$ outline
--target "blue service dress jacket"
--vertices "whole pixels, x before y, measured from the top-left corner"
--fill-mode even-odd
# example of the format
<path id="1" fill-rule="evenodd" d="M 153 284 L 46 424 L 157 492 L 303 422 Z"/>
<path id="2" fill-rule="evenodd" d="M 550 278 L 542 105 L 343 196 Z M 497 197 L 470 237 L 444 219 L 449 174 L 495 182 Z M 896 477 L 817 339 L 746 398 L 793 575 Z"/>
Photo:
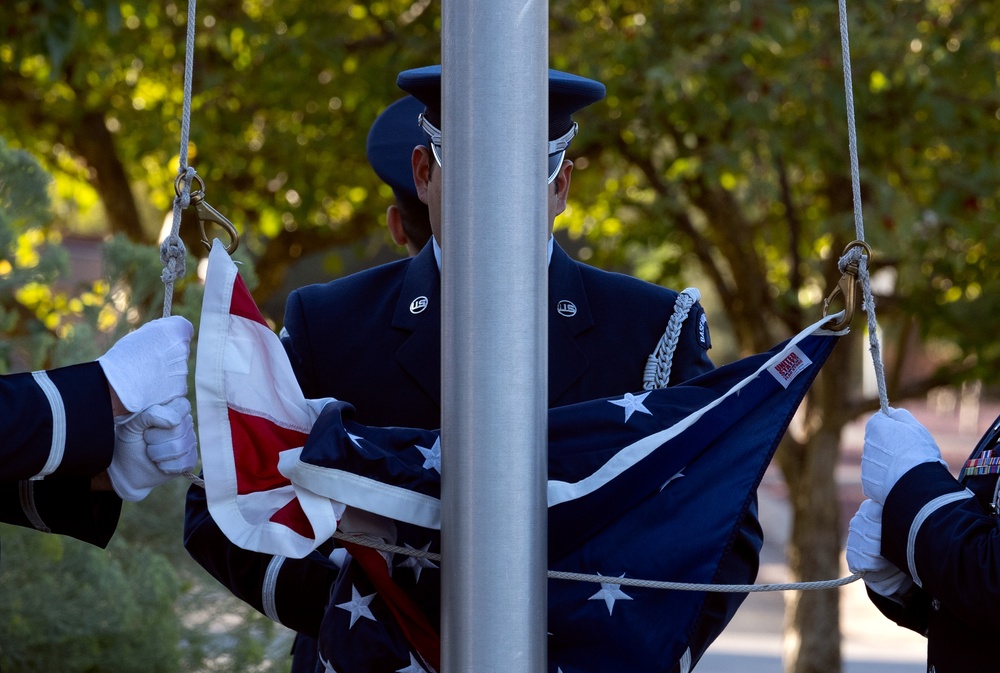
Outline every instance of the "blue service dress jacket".
<path id="1" fill-rule="evenodd" d="M 306 398 L 331 396 L 351 404 L 356 409 L 356 420 L 367 425 L 440 428 L 440 280 L 431 244 L 411 260 L 401 260 L 325 284 L 304 287 L 290 294 L 285 313 L 286 348 Z M 549 264 L 549 366 L 548 401 L 550 408 L 640 390 L 647 356 L 655 349 L 672 311 L 678 293 L 622 274 L 609 273 L 574 261 L 556 244 Z M 682 382 L 714 368 L 707 354 L 710 342 L 701 306 L 695 305 L 687 319 L 674 356 L 671 383 Z"/>
<path id="2" fill-rule="evenodd" d="M 927 670 L 933 673 L 992 671 L 1000 667 L 990 645 L 1000 626 L 1000 529 L 996 515 L 989 513 L 997 482 L 997 474 L 968 477 L 960 483 L 941 463 L 920 464 L 903 475 L 888 494 L 883 511 L 882 532 L 882 555 L 912 578 L 916 584 L 898 603 L 869 591 L 869 596 L 885 615 L 899 624 L 925 635 L 928 640 Z"/>
<path id="3" fill-rule="evenodd" d="M 416 257 L 393 262 L 320 285 L 308 286 L 292 292 L 286 305 L 283 341 L 306 398 L 333 397 L 351 404 L 358 422 L 373 426 L 440 428 L 440 275 L 430 243 Z M 641 390 L 644 366 L 666 328 L 678 293 L 624 275 L 607 272 L 576 262 L 555 244 L 549 266 L 549 407 L 558 406 Z M 317 636 L 327 597 L 338 573 L 323 548 L 303 560 L 283 560 L 242 550 L 229 543 L 207 513 L 203 490 L 193 486 L 189 491 L 184 544 L 193 557 L 237 596 L 280 622 L 310 637 Z M 702 308 L 696 303 L 685 322 L 673 360 L 670 384 L 682 382 L 714 368 L 707 353 L 711 343 Z M 754 509 L 743 525 L 730 578 L 719 581 L 740 583 L 754 580 L 761 533 Z M 316 666 L 315 648 L 299 639 L 293 672 L 311 672 Z M 729 594 L 710 594 L 708 613 L 731 616 L 740 602 Z M 706 634 L 713 633 L 712 619 L 705 619 Z"/>
<path id="4" fill-rule="evenodd" d="M 0 521 L 54 533 L 65 534 L 102 547 L 107 545 L 117 525 L 122 502 L 113 491 L 91 492 L 91 478 L 106 470 L 111 461 L 114 447 L 114 427 L 108 383 L 99 364 L 95 362 L 57 369 L 0 377 L 0 475 Z"/>

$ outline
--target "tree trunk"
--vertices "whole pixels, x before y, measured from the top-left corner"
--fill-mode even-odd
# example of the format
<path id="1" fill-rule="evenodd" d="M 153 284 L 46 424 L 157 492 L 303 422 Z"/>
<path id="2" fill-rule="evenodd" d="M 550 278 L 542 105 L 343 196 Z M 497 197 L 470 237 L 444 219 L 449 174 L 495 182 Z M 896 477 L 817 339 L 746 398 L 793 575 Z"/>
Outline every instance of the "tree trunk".
<path id="1" fill-rule="evenodd" d="M 105 209 L 111 231 L 117 233 L 124 233 L 133 242 L 150 243 L 155 242 L 143 229 L 139 212 L 124 166 L 117 153 L 112 134 L 107 129 L 103 112 L 90 110 L 83 113 L 72 134 L 74 150 L 87 161 L 90 172 L 90 181 L 98 193 Z"/>
<path id="2" fill-rule="evenodd" d="M 788 551 L 789 565 L 794 582 L 836 578 L 839 572 L 839 528 L 833 472 L 839 443 L 838 433 L 824 429 L 809 445 L 808 475 L 791 496 L 793 508 L 793 525 Z M 821 591 L 799 591 L 786 593 L 784 673 L 835 673 L 841 670 L 839 615 L 839 594 L 835 588 Z"/>
<path id="3" fill-rule="evenodd" d="M 787 555 L 793 581 L 811 581 L 831 579 L 839 577 L 841 541 L 839 508 L 835 472 L 839 454 L 841 431 L 847 419 L 844 414 L 852 384 L 852 355 L 858 351 L 850 345 L 856 334 L 841 339 L 814 385 L 812 393 L 799 413 L 803 415 L 803 441 L 782 455 L 782 468 L 789 487 L 789 496 L 793 512 L 792 529 Z M 818 591 L 786 592 L 784 636 L 784 673 L 838 673 L 842 668 L 839 620 L 839 594 L 837 588 Z"/>

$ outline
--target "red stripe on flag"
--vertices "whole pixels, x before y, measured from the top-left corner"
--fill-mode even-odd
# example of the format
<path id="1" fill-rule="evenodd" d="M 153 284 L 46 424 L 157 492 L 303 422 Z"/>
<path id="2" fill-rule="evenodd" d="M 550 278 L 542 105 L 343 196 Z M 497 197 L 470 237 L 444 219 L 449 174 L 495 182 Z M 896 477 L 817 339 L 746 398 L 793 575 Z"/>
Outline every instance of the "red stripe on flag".
<path id="1" fill-rule="evenodd" d="M 440 636 L 421 609 L 416 604 L 389 576 L 385 558 L 375 549 L 344 541 L 343 545 L 355 560 L 359 562 L 362 568 L 375 587 L 379 595 L 391 610 L 409 643 L 423 658 L 426 662 L 436 670 L 440 670 Z"/>
<path id="2" fill-rule="evenodd" d="M 248 319 L 270 328 L 267 324 L 254 301 L 242 277 L 237 273 L 235 280 L 230 306 L 230 314 Z"/>
<path id="3" fill-rule="evenodd" d="M 303 536 L 311 539 L 315 537 L 314 531 L 306 515 L 302 509 L 297 498 L 289 502 L 270 517 L 270 521 L 283 525 Z"/>
<path id="4" fill-rule="evenodd" d="M 290 484 L 289 480 L 278 472 L 278 454 L 283 450 L 304 446 L 308 434 L 280 426 L 266 419 L 248 414 L 244 414 L 230 408 L 228 412 L 232 436 L 238 495 L 243 495 L 265 491 Z"/>

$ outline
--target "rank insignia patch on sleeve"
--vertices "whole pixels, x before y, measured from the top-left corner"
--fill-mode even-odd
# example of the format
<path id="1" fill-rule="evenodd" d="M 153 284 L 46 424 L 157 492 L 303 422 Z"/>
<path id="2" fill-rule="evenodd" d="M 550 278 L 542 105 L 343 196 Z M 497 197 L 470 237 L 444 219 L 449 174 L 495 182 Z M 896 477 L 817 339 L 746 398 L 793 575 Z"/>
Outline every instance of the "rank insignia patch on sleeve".
<path id="1" fill-rule="evenodd" d="M 697 318 L 698 343 L 703 348 L 707 350 L 711 348 L 711 339 L 708 324 L 707 317 L 704 311 L 699 307 Z"/>

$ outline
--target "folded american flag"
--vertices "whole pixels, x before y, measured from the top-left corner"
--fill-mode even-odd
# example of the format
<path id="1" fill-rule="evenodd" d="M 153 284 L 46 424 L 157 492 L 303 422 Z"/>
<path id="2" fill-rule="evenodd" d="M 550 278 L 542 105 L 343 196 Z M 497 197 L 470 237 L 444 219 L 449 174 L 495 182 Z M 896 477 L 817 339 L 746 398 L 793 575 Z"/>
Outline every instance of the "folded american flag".
<path id="1" fill-rule="evenodd" d="M 628 587 L 614 580 L 624 577 L 711 584 L 731 552 L 741 519 L 754 504 L 754 492 L 794 411 L 840 334 L 822 330 L 822 320 L 771 351 L 732 363 L 679 386 L 557 408 L 549 411 L 549 568 L 605 576 L 607 583 L 549 580 L 549 670 L 553 673 L 686 670 L 709 643 L 696 641 L 701 619 L 719 619 L 704 612 L 706 593 Z M 300 558 L 342 529 L 418 550 L 440 552 L 440 432 L 363 426 L 349 420 L 349 401 L 304 399 L 277 337 L 266 326 L 221 244 L 211 252 L 198 346 L 197 373 L 199 428 L 209 509 L 220 527 L 239 547 Z M 439 668 L 439 566 L 434 561 L 347 544 L 351 557 L 336 583 L 322 628 L 319 650 L 329 669 L 342 673 L 431 671 Z M 753 579 L 757 558 L 736 559 Z"/>

